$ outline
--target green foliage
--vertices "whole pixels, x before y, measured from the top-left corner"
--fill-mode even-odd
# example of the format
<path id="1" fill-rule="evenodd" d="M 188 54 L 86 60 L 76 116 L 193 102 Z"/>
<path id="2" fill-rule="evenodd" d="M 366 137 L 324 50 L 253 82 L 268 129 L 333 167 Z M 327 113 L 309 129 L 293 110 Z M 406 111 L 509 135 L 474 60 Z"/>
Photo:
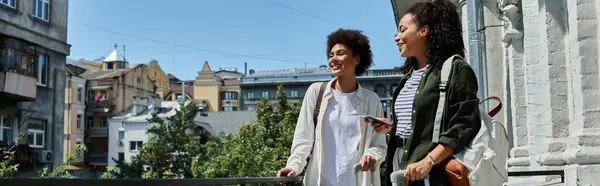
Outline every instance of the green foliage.
<path id="1" fill-rule="evenodd" d="M 24 134 L 20 133 L 16 140 L 15 145 L 14 145 L 7 149 L 0 151 L 0 178 L 6 178 L 13 177 L 16 173 L 18 168 L 18 164 L 16 164 L 15 159 L 15 153 L 14 149 L 19 142 L 24 138 Z"/>
<path id="2" fill-rule="evenodd" d="M 191 121 L 195 115 L 195 105 L 191 102 L 187 104 L 180 103 L 180 108 L 174 116 L 170 117 L 168 122 L 155 115 L 148 121 L 154 125 L 148 129 L 147 134 L 152 137 L 147 143 L 143 145 L 137 155 L 133 157 L 131 163 L 118 162 L 113 159 L 117 164 L 117 169 L 112 169 L 111 173 L 106 175 L 107 177 L 130 178 L 177 178 L 192 177 L 191 164 L 193 157 L 200 153 L 199 138 L 195 133 L 195 127 Z"/>
<path id="3" fill-rule="evenodd" d="M 272 177 L 276 175 L 277 171 L 284 167 L 289 155 L 294 131 L 300 108 L 299 104 L 291 105 L 287 102 L 287 98 L 282 86 L 278 86 L 277 102 L 274 106 L 267 99 L 262 99 L 257 106 L 257 122 L 249 123 L 244 124 L 238 131 L 237 134 L 217 137 L 213 137 L 203 148 L 205 153 L 195 158 L 192 164 L 194 177 L 212 178 L 223 177 Z"/>

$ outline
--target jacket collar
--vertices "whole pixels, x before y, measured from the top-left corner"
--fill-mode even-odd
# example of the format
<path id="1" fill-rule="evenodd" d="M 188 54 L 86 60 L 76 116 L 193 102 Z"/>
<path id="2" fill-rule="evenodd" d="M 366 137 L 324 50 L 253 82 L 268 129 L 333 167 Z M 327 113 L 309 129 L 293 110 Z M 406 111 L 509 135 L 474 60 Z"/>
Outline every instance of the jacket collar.
<path id="1" fill-rule="evenodd" d="M 337 77 L 335 77 L 327 83 L 327 86 L 324 92 L 324 98 L 328 99 L 331 97 L 333 88 L 331 88 L 333 83 L 337 81 Z M 364 100 L 364 92 L 363 88 L 357 78 L 357 92 L 355 98 L 357 98 L 360 102 L 360 100 Z"/>

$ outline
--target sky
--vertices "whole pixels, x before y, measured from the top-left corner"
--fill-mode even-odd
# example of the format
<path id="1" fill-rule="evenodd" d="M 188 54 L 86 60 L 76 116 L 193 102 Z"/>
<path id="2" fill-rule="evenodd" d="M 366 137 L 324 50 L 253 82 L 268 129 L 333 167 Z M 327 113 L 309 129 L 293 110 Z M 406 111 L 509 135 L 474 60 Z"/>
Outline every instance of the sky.
<path id="1" fill-rule="evenodd" d="M 107 55 L 114 50 L 114 45 L 118 44 L 118 51 L 122 53 L 125 44 L 125 57 L 132 64 L 146 63 L 156 59 L 165 72 L 173 74 L 181 79 L 194 80 L 206 60 L 213 71 L 232 67 L 243 73 L 245 61 L 248 65 L 248 69 L 265 70 L 315 67 L 326 64 L 326 36 L 339 28 L 358 29 L 370 38 L 372 51 L 374 56 L 374 69 L 391 68 L 403 63 L 393 39 L 397 31 L 390 0 L 195 0 L 175 0 L 169 1 L 147 0 L 69 0 L 68 43 L 72 45 L 69 58 L 76 60 L 82 58 L 90 60 Z"/>

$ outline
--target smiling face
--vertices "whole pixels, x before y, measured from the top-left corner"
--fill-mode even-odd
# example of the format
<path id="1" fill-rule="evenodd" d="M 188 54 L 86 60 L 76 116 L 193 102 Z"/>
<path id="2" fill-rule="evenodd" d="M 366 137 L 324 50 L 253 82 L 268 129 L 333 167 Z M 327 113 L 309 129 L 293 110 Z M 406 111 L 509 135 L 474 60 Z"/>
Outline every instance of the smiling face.
<path id="1" fill-rule="evenodd" d="M 334 45 L 329 53 L 328 58 L 328 63 L 330 71 L 333 75 L 337 77 L 348 76 L 354 76 L 356 68 L 359 62 L 359 57 L 354 55 L 350 49 L 350 48 L 340 43 Z"/>
<path id="2" fill-rule="evenodd" d="M 423 55 L 425 50 L 426 43 L 426 39 L 428 32 L 428 27 L 423 25 L 420 29 L 415 21 L 413 14 L 409 13 L 402 17 L 399 23 L 398 33 L 395 38 L 397 45 L 402 57 L 408 57 L 412 56 Z"/>

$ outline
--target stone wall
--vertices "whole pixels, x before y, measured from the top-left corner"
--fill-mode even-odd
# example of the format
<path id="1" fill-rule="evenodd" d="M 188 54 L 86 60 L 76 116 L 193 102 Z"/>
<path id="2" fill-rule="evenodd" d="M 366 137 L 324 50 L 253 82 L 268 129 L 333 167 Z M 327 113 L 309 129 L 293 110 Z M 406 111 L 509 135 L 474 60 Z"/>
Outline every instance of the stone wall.
<path id="1" fill-rule="evenodd" d="M 600 81 L 598 59 L 599 55 L 597 19 L 600 14 L 600 2 L 588 0 L 500 0 L 494 1 L 488 0 L 484 2 L 487 74 L 489 94 L 501 96 L 506 105 L 501 116 L 495 118 L 505 123 L 510 132 L 512 149 L 510 151 L 509 170 L 542 170 L 565 169 L 567 176 L 566 185 L 581 185 L 598 184 L 594 177 L 600 176 L 600 120 Z M 538 183 L 545 182 L 553 177 L 528 177 Z M 503 26 L 498 27 L 501 31 L 495 28 L 498 23 Z M 499 37 L 504 42 L 497 42 Z"/>

